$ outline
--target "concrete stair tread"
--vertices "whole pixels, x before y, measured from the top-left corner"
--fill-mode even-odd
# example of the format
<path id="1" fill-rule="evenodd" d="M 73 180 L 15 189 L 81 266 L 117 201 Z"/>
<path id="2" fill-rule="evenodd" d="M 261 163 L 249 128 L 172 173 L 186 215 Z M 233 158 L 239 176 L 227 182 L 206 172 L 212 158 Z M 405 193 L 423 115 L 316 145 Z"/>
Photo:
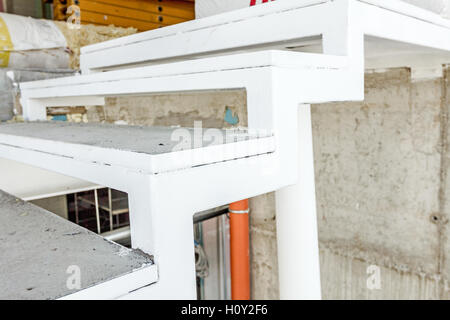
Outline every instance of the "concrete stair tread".
<path id="1" fill-rule="evenodd" d="M 137 250 L 128 249 L 105 239 L 52 213 L 0 191 L 0 249 L 2 253 L 2 261 L 0 265 L 0 299 L 54 299 L 77 293 L 85 289 L 97 286 L 122 276 L 130 276 L 133 272 L 140 270 L 146 272 L 146 280 L 137 284 L 130 280 L 130 291 L 157 281 L 156 267 L 153 262 L 151 257 Z M 80 271 L 81 287 L 78 289 L 68 288 L 67 281 L 71 275 L 70 266 L 77 266 Z"/>
<path id="2" fill-rule="evenodd" d="M 423 33 L 414 31 L 415 24 L 419 21 L 439 30 L 446 38 L 450 27 L 450 22 L 437 14 L 401 1 L 373 0 L 332 1 L 328 0 L 304 0 L 302 1 L 286 1 L 269 3 L 261 6 L 240 9 L 186 22 L 158 30 L 153 30 L 84 47 L 81 51 L 81 67 L 83 73 L 90 72 L 107 71 L 122 68 L 127 68 L 132 65 L 141 65 L 195 57 L 215 56 L 241 50 L 250 51 L 273 49 L 292 50 L 308 52 L 321 52 L 322 36 L 331 31 L 333 38 L 346 37 L 345 27 L 339 30 L 342 26 L 351 25 L 352 30 L 374 36 L 376 40 L 394 39 L 399 42 L 418 44 L 407 49 L 413 53 L 420 53 L 432 48 L 448 50 L 450 44 L 446 40 L 435 42 L 436 32 L 432 30 Z M 378 42 L 375 48 L 383 58 L 386 54 L 386 50 L 391 51 L 384 41 Z M 394 47 L 391 54 L 402 54 L 405 52 Z M 338 50 L 338 54 L 346 54 L 347 49 L 343 47 Z M 380 28 L 380 18 L 386 28 Z M 396 32 L 403 29 L 411 32 Z M 373 15 L 374 19 L 363 15 Z M 400 24 L 403 28 L 395 28 Z M 345 14 L 339 14 L 341 9 Z M 327 25 L 322 24 L 327 20 Z"/>
<path id="3" fill-rule="evenodd" d="M 143 79 L 154 79 L 184 75 L 200 74 L 212 72 L 260 68 L 270 66 L 282 68 L 291 68 L 300 70 L 319 69 L 331 69 L 333 70 L 345 68 L 348 64 L 348 58 L 343 56 L 298 52 L 292 52 L 284 50 L 273 50 L 269 49 L 253 52 L 244 52 L 218 56 L 193 59 L 189 59 L 182 61 L 172 61 L 124 69 L 97 73 L 27 82 L 20 83 L 20 87 L 26 96 L 35 98 L 48 97 L 43 89 L 70 87 L 76 86 L 79 93 L 93 89 L 82 87 L 88 85 L 99 85 L 117 81 Z M 57 94 L 53 94 L 52 97 L 57 97 Z"/>
<path id="4" fill-rule="evenodd" d="M 89 162 L 101 165 L 124 167 L 153 174 L 182 169 L 219 162 L 237 159 L 274 152 L 275 148 L 275 139 L 272 135 L 261 136 L 251 134 L 245 130 L 235 130 L 231 131 L 215 130 L 214 134 L 219 134 L 219 141 L 213 137 L 209 140 L 203 137 L 209 133 L 207 129 L 199 129 L 182 128 L 130 126 L 103 124 L 86 124 L 62 122 L 33 122 L 4 124 L 0 125 L 0 145 L 6 148 L 12 147 L 50 154 L 79 161 Z M 187 142 L 180 145 L 180 141 Z"/>

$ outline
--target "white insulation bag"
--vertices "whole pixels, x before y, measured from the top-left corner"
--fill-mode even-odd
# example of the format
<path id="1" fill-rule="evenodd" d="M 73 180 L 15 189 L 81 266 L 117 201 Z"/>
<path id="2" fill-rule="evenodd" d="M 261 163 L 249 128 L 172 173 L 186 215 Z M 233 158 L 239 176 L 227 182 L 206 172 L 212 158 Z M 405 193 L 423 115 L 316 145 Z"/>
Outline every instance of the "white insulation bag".
<path id="1" fill-rule="evenodd" d="M 0 67 L 27 68 L 48 68 L 52 69 L 67 68 L 69 63 L 69 56 L 65 52 L 67 45 L 65 37 L 58 28 L 52 21 L 33 18 L 4 13 L 0 13 Z"/>

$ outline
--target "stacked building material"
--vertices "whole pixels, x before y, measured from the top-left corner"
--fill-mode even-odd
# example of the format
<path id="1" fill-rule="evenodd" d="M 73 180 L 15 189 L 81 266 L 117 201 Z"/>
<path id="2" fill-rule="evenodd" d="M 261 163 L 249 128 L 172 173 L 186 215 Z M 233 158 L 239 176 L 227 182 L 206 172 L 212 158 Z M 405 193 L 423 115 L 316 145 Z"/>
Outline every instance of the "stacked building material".
<path id="1" fill-rule="evenodd" d="M 14 114 L 20 114 L 21 109 L 18 97 L 17 82 L 54 78 L 74 74 L 79 68 L 79 53 L 82 46 L 100 42 L 132 34 L 138 31 L 133 28 L 121 28 L 101 26 L 84 25 L 77 29 L 70 28 L 67 23 L 54 21 L 37 19 L 5 13 L 0 13 L 0 121 L 8 120 L 12 118 Z"/>
<path id="2" fill-rule="evenodd" d="M 193 1 L 179 0 L 130 0 L 126 1 L 118 0 L 53 0 L 53 16 L 55 20 L 60 20 L 67 21 L 71 19 L 73 20 L 79 17 L 82 24 L 110 25 L 125 27 L 132 27 L 136 28 L 140 31 L 144 31 L 154 29 L 187 21 L 195 18 L 195 10 Z"/>
<path id="3" fill-rule="evenodd" d="M 0 67 L 28 69 L 42 68 L 49 69 L 58 69 L 67 68 L 69 59 L 68 55 L 65 51 L 67 43 L 63 35 L 52 21 L 48 21 L 4 13 L 0 13 Z"/>

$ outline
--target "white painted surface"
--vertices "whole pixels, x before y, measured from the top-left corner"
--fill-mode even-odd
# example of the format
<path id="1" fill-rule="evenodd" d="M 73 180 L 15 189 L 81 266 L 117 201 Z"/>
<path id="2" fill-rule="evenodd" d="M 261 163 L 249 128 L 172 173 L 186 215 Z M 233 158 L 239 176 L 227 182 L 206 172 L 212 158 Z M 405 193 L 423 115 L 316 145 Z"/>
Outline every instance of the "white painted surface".
<path id="1" fill-rule="evenodd" d="M 30 163 L 36 163 L 44 167 L 92 181 L 130 193 L 131 229 L 133 246 L 153 254 L 159 267 L 159 283 L 135 292 L 123 298 L 195 298 L 192 223 L 192 213 L 294 185 L 278 193 L 280 222 L 278 227 L 284 231 L 280 239 L 280 278 L 281 296 L 285 298 L 320 298 L 320 282 L 318 266 L 313 170 L 310 126 L 298 127 L 298 104 L 363 99 L 364 35 L 381 40 L 379 49 L 382 53 L 385 40 L 408 43 L 407 47 L 389 48 L 389 55 L 406 55 L 410 58 L 424 53 L 445 61 L 450 50 L 450 22 L 429 12 L 397 1 L 365 0 L 309 1 L 277 1 L 255 8 L 240 10 L 83 48 L 82 65 L 85 73 L 132 64 L 138 65 L 197 57 L 224 55 L 234 52 L 296 47 L 300 50 L 307 50 L 316 45 L 322 46 L 324 55 L 311 56 L 300 53 L 275 53 L 279 57 L 289 57 L 296 63 L 285 65 L 275 63 L 258 65 L 253 62 L 261 58 L 261 53 L 188 61 L 183 63 L 98 74 L 61 81 L 59 86 L 50 82 L 24 85 L 23 99 L 27 119 L 45 119 L 45 106 L 57 99 L 70 105 L 79 99 L 97 99 L 108 95 L 195 91 L 200 90 L 246 89 L 250 129 L 267 129 L 274 133 L 276 148 L 275 153 L 222 162 L 154 175 L 148 172 L 66 158 L 29 149 L 0 145 L 2 156 Z M 301 113 L 300 124 L 309 122 L 308 113 Z M 344 63 L 333 65 L 340 60 L 333 54 L 343 56 Z M 297 266 L 308 274 L 299 274 L 298 268 L 290 267 Z M 166 212 L 174 212 L 176 216 L 168 216 Z M 200 73 L 193 70 L 205 67 Z M 211 68 L 217 62 L 221 67 Z M 301 212 L 301 217 L 291 214 Z M 299 63 L 306 58 L 308 63 Z"/>
<path id="2" fill-rule="evenodd" d="M 299 124 L 298 137 L 298 159 L 299 179 L 298 183 L 276 192 L 277 224 L 278 261 L 280 289 L 280 298 L 286 300 L 302 300 L 321 299 L 321 291 L 318 236 L 317 224 L 313 149 L 310 105 L 301 105 L 298 120 Z"/>
<path id="3" fill-rule="evenodd" d="M 241 9 L 250 6 L 250 0 L 230 0 L 226 1 L 216 0 L 196 0 L 196 17 L 197 19 L 219 14 L 225 12 Z M 404 2 L 429 10 L 442 16 L 450 19 L 450 0 L 401 0 Z M 261 0 L 256 1 L 257 5 L 265 4 Z M 294 1 L 292 0 L 273 0 L 276 1 Z"/>
<path id="4" fill-rule="evenodd" d="M 73 96 L 98 97 L 109 92 L 125 94 L 137 89 L 147 93 L 173 90 L 188 91 L 209 88 L 221 89 L 246 88 L 249 108 L 249 121 L 252 129 L 265 129 L 269 132 L 274 132 L 275 148 L 274 152 L 248 158 L 217 162 L 209 165 L 195 166 L 188 170 L 154 171 L 148 170 L 148 156 L 124 150 L 120 153 L 113 149 L 121 144 L 112 143 L 109 149 L 98 149 L 91 141 L 89 146 L 73 145 L 63 145 L 59 135 L 51 140 L 43 140 L 45 133 L 36 133 L 36 137 L 31 137 L 22 129 L 14 135 L 7 125 L 2 131 L 0 149 L 2 156 L 19 161 L 35 163 L 39 166 L 83 179 L 89 178 L 93 182 L 124 191 L 129 194 L 131 215 L 131 232 L 133 246 L 153 255 L 159 268 L 159 282 L 155 285 L 136 292 L 126 298 L 195 298 L 195 279 L 192 226 L 192 217 L 194 213 L 279 189 L 296 182 L 297 162 L 291 152 L 297 148 L 296 136 L 298 100 L 332 100 L 357 99 L 361 94 L 359 86 L 349 88 L 341 80 L 352 76 L 340 58 L 308 54 L 270 51 L 243 55 L 232 55 L 218 61 L 230 63 L 220 71 L 185 74 L 178 76 L 158 77 L 153 86 L 147 85 L 153 68 L 139 70 L 128 86 L 123 85 L 123 80 L 118 80 L 115 86 L 110 87 L 113 78 L 125 71 L 111 72 L 111 81 L 99 81 L 92 85 L 91 81 L 105 76 L 100 74 L 72 78 L 76 83 L 70 87 L 63 78 L 59 87 L 54 82 L 43 82 L 30 85 L 23 92 L 25 103 L 33 102 L 28 110 L 33 115 L 35 108 L 42 109 L 56 95 L 59 102 L 67 94 L 66 104 L 70 104 Z M 250 68 L 236 67 L 236 61 L 245 61 L 240 58 L 246 56 Z M 315 89 L 326 82 L 330 88 L 324 95 Z M 263 57 L 267 63 L 257 66 L 258 58 Z M 251 151 L 244 148 L 245 156 L 252 155 Z M 165 155 L 177 158 L 177 152 Z M 211 150 L 207 153 L 215 155 L 217 150 Z M 138 158 L 143 156 L 147 157 L 145 161 Z M 196 61 L 200 65 L 206 62 Z M 105 162 L 109 158 L 115 160 Z"/>
<path id="5" fill-rule="evenodd" d="M 140 269 L 114 279 L 72 294 L 59 299 L 57 300 L 86 300 L 90 299 L 101 300 L 107 300 L 118 299 L 129 294 L 134 291 L 139 290 L 145 287 L 154 285 L 158 280 L 158 269 L 156 265 L 152 265 Z"/>
<path id="6" fill-rule="evenodd" d="M 429 10 L 442 16 L 446 18 L 450 18 L 450 0 L 403 0 L 403 1 L 420 7 Z"/>

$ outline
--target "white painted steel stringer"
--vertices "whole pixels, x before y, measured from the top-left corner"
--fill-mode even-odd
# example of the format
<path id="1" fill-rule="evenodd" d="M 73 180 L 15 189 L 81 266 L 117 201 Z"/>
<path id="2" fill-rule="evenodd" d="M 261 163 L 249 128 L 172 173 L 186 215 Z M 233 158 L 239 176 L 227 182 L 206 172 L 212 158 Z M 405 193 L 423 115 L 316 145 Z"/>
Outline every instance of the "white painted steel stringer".
<path id="1" fill-rule="evenodd" d="M 83 76 L 21 84 L 25 119 L 31 120 L 45 119 L 45 107 L 59 105 L 103 105 L 105 96 L 154 94 L 211 90 L 246 89 L 249 129 L 273 132 L 274 149 L 266 154 L 236 154 L 230 158 L 182 168 L 170 167 L 165 171 L 133 171 L 121 166 L 109 166 L 41 153 L 25 145 L 18 146 L 18 139 L 9 136 L 8 144 L 0 144 L 1 156 L 35 165 L 128 192 L 130 199 L 132 245 L 154 255 L 159 272 L 159 283 L 126 295 L 122 298 L 195 298 L 195 278 L 193 252 L 192 213 L 277 190 L 277 228 L 280 295 L 282 299 L 317 299 L 321 297 L 319 268 L 313 155 L 310 104 L 364 99 L 364 68 L 416 66 L 418 59 L 442 63 L 450 61 L 450 23 L 438 16 L 399 1 L 365 0 L 299 0 L 277 2 L 227 13 L 114 40 L 83 48 L 81 59 Z M 167 153 L 166 158 L 176 157 L 175 153 Z"/>

